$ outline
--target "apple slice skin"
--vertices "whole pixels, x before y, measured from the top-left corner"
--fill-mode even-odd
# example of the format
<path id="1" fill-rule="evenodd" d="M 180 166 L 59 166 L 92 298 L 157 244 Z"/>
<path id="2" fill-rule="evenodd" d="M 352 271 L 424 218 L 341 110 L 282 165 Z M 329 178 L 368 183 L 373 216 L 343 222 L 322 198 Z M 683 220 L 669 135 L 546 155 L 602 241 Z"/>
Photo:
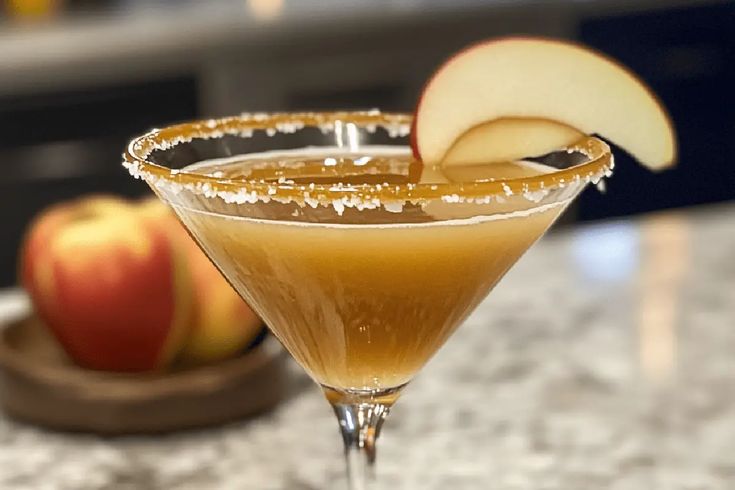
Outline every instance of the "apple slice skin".
<path id="1" fill-rule="evenodd" d="M 457 138 L 476 125 L 502 118 L 530 118 L 554 120 L 588 134 L 601 134 L 628 151 L 643 164 L 654 171 L 673 165 L 677 151 L 673 125 L 662 104 L 650 88 L 628 69 L 608 56 L 576 43 L 546 38 L 512 36 L 485 41 L 469 46 L 446 61 L 425 85 L 415 112 L 411 142 L 415 157 L 429 163 L 439 163 Z M 481 73 L 498 73 L 497 77 L 477 75 L 477 67 L 481 67 Z M 575 104 L 580 109 L 569 111 Z"/>
<path id="2" fill-rule="evenodd" d="M 475 126 L 464 133 L 455 141 L 443 157 L 441 165 L 445 167 L 456 165 L 473 165 L 504 161 L 513 161 L 528 157 L 540 156 L 573 144 L 586 135 L 571 127 L 555 121 L 530 118 L 503 118 Z"/>
<path id="3" fill-rule="evenodd" d="M 418 150 L 418 146 L 416 138 L 416 117 L 414 116 L 411 123 L 409 137 L 409 142 L 413 157 L 417 160 L 421 160 L 420 154 Z"/>

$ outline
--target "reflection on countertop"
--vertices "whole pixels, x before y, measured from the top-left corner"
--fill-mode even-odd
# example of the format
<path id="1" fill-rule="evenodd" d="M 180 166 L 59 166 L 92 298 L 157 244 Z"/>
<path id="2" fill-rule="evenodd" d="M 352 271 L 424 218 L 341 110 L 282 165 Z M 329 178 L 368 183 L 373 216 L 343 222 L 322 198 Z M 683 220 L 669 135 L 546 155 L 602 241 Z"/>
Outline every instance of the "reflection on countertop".
<path id="1" fill-rule="evenodd" d="M 388 421 L 379 450 L 379 475 L 387 488 L 456 489 L 492 488 L 522 490 L 616 489 L 723 490 L 735 488 L 735 233 L 735 206 L 721 205 L 562 230 L 548 235 L 525 256 L 409 387 Z M 0 487 L 9 489 L 42 487 L 86 489 L 121 488 L 180 489 L 317 489 L 342 478 L 341 446 L 335 420 L 315 386 L 295 394 L 275 412 L 252 421 L 212 430 L 154 438 L 99 439 L 87 436 L 52 434 L 0 418 Z"/>
<path id="2" fill-rule="evenodd" d="M 605 222 L 594 226 L 583 227 L 574 234 L 571 243 L 572 259 L 578 272 L 587 280 L 617 287 L 628 282 L 637 283 L 634 308 L 636 316 L 635 322 L 638 328 L 639 358 L 641 373 L 651 384 L 663 384 L 671 380 L 676 367 L 678 321 L 681 317 L 680 306 L 691 262 L 689 254 L 692 237 L 692 223 L 684 214 L 672 212 L 641 217 L 637 220 Z"/>

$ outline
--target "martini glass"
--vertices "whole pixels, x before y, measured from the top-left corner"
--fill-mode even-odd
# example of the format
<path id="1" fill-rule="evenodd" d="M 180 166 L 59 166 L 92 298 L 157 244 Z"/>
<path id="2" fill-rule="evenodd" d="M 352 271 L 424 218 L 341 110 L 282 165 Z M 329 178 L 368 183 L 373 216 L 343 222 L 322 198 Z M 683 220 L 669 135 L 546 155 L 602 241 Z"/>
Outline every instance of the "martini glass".
<path id="1" fill-rule="evenodd" d="M 401 391 L 524 252 L 535 242 L 588 183 L 597 182 L 611 171 L 613 158 L 604 142 L 589 137 L 560 152 L 523 164 L 436 169 L 412 160 L 407 144 L 411 116 L 372 112 L 257 114 L 182 124 L 151 132 L 131 141 L 123 161 L 133 176 L 144 179 L 161 199 L 171 206 L 192 236 L 237 291 L 266 322 L 274 334 L 321 388 L 334 410 L 345 445 L 350 489 L 365 489 L 373 479 L 377 439 L 384 421 Z"/>

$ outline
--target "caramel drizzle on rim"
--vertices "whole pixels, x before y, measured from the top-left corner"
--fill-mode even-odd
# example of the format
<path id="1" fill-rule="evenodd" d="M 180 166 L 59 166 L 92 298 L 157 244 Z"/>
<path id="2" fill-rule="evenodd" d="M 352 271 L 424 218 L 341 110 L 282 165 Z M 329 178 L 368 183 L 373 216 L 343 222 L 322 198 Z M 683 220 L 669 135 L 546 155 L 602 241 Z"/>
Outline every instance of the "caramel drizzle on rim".
<path id="1" fill-rule="evenodd" d="M 354 124 L 362 128 L 385 128 L 396 135 L 407 135 L 413 117 L 405 114 L 368 112 L 290 113 L 248 114 L 218 119 L 195 121 L 154 130 L 131 141 L 123 157 L 127 166 L 134 167 L 145 179 L 162 180 L 189 188 L 205 186 L 211 193 L 252 193 L 273 199 L 302 200 L 306 197 L 327 202 L 340 199 L 394 201 L 421 201 L 456 195 L 466 199 L 493 196 L 503 196 L 553 190 L 579 181 L 601 177 L 613 168 L 612 154 L 607 144 L 595 137 L 586 137 L 562 150 L 583 153 L 590 161 L 572 167 L 541 175 L 488 182 L 458 183 L 377 185 L 373 184 L 346 185 L 338 188 L 333 184 L 314 184 L 310 185 L 254 181 L 246 178 L 220 178 L 209 175 L 181 172 L 148 161 L 149 154 L 157 150 L 166 150 L 178 144 L 196 139 L 208 139 L 231 135 L 248 135 L 255 130 L 291 132 L 307 127 L 316 127 L 330 132 L 339 123 Z"/>

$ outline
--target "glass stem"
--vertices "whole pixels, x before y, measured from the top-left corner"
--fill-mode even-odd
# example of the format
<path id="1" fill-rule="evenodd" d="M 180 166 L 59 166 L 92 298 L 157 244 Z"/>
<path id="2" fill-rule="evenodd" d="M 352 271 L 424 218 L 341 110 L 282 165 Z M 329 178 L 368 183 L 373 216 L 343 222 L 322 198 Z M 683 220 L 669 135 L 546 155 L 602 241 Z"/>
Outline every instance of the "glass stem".
<path id="1" fill-rule="evenodd" d="M 376 443 L 383 423 L 389 412 L 391 406 L 378 402 L 336 403 L 332 405 L 339 422 L 340 428 L 344 443 L 347 468 L 347 477 L 350 490 L 368 490 L 372 488 L 375 477 Z"/>

